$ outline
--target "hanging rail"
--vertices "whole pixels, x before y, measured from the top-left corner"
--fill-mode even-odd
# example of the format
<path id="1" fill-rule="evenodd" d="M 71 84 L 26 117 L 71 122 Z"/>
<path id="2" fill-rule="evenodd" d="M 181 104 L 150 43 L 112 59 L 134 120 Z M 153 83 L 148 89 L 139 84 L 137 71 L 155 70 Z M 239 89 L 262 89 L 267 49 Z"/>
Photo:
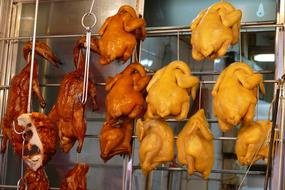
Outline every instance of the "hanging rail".
<path id="1" fill-rule="evenodd" d="M 160 34 L 171 33 L 175 36 L 178 31 L 181 34 L 187 33 L 191 34 L 190 26 L 177 26 L 173 27 L 146 27 L 148 37 L 149 36 L 153 34 L 157 36 Z M 253 22 L 241 23 L 241 29 L 264 28 L 284 28 L 284 24 L 276 24 L 275 22 L 269 21 L 264 21 L 262 22 Z M 80 37 L 83 35 L 81 34 L 66 34 L 64 35 L 40 35 L 35 38 L 39 39 L 56 38 L 71 38 Z M 5 40 L 30 40 L 33 38 L 30 36 L 22 36 L 18 37 L 8 37 L 0 38 L 0 41 Z M 92 34 L 92 36 L 99 36 L 99 34 L 95 33 L 97 34 Z"/>

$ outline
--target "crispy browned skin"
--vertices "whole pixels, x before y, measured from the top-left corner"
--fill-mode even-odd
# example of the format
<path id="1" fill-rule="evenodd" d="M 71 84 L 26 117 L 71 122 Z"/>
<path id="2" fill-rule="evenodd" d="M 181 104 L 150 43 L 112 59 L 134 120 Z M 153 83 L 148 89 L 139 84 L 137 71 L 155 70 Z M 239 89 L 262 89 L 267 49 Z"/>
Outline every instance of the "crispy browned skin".
<path id="1" fill-rule="evenodd" d="M 44 169 L 45 168 L 40 168 L 36 171 L 34 171 L 30 169 L 27 169 L 25 172 L 24 178 L 27 185 L 27 190 L 48 190 L 49 188 L 49 183 L 48 178 Z M 25 190 L 25 185 L 23 182 L 20 187 L 20 190 Z"/>
<path id="2" fill-rule="evenodd" d="M 69 171 L 65 177 L 65 179 L 61 182 L 60 189 L 61 190 L 85 190 L 87 189 L 86 174 L 88 173 L 89 167 L 87 164 L 83 163 L 78 163 L 80 164 L 76 164 L 76 165 L 73 169 Z"/>
<path id="3" fill-rule="evenodd" d="M 143 109 L 145 100 L 142 93 L 149 81 L 150 77 L 146 75 L 146 72 L 143 66 L 138 63 L 133 63 L 128 65 L 125 70 L 118 74 L 114 78 L 110 77 L 107 82 L 105 88 L 108 92 L 105 102 L 106 106 L 107 114 L 107 121 L 113 120 L 123 116 L 126 116 L 131 119 L 135 118 L 142 114 Z"/>
<path id="4" fill-rule="evenodd" d="M 137 43 L 137 40 L 142 40 L 146 37 L 145 25 L 145 21 L 137 16 L 136 12 L 131 6 L 123 5 L 114 16 L 108 17 L 103 25 L 99 31 L 101 37 L 98 44 L 99 48 L 100 59 L 99 64 L 108 64 L 115 60 L 115 59 L 119 59 L 125 62 L 129 59 L 132 54 L 133 50 Z"/>
<path id="5" fill-rule="evenodd" d="M 11 80 L 7 104 L 7 108 L 4 116 L 1 123 L 1 127 L 3 136 L 1 151 L 3 153 L 5 152 L 7 144 L 7 140 L 11 138 L 11 130 L 13 121 L 17 122 L 16 121 L 18 116 L 22 114 L 27 112 L 28 98 L 29 83 L 31 63 L 29 56 L 32 50 L 32 42 L 27 42 L 23 49 L 25 59 L 28 63 L 18 74 L 14 76 Z M 60 63 L 59 61 L 48 46 L 45 43 L 37 41 L 35 47 L 35 53 L 41 56 L 46 59 L 51 63 L 56 66 Z M 32 89 L 33 93 L 37 96 L 40 102 L 41 107 L 45 107 L 46 104 L 44 99 L 41 94 L 38 79 L 38 63 L 35 58 L 34 63 Z"/>
<path id="6" fill-rule="evenodd" d="M 228 2 L 221 1 L 214 4 L 206 10 L 201 11 L 197 17 L 193 21 L 191 26 L 192 34 L 191 38 L 192 50 L 192 56 L 194 59 L 199 61 L 208 57 L 212 59 L 222 56 L 225 54 L 229 46 L 237 43 L 239 37 L 240 23 L 242 12 L 236 9 Z"/>
<path id="7" fill-rule="evenodd" d="M 212 91 L 213 100 L 214 114 L 218 119 L 219 126 L 223 132 L 227 131 L 242 121 L 248 122 L 252 122 L 254 117 L 256 102 L 257 104 L 257 91 L 259 86 L 262 93 L 265 94 L 265 90 L 263 84 L 263 78 L 261 74 L 255 74 L 249 65 L 241 62 L 237 62 L 230 65 L 222 71 L 217 80 Z"/>
<path id="8" fill-rule="evenodd" d="M 100 133 L 100 141 L 101 157 L 105 162 L 107 161 L 114 156 L 120 154 L 126 154 L 130 155 L 131 153 L 131 142 L 133 130 L 133 128 L 129 120 L 127 120 L 118 126 L 113 125 L 107 122 L 105 122 L 103 127 Z"/>
<path id="9" fill-rule="evenodd" d="M 75 46 L 73 55 L 75 64 L 77 68 L 76 70 L 65 75 L 63 80 L 61 81 L 60 86 L 58 97 L 56 102 L 48 116 L 55 122 L 59 130 L 59 135 L 61 148 L 66 154 L 72 148 L 76 140 L 78 140 L 77 152 L 81 152 L 82 147 L 86 130 L 86 122 L 84 116 L 86 105 L 81 102 L 84 74 L 84 69 L 83 71 L 85 59 L 81 50 L 79 49 L 83 47 L 85 41 L 85 37 L 78 40 Z M 97 108 L 96 99 L 96 91 L 95 84 L 93 80 L 89 79 L 88 86 L 88 96 L 91 97 L 94 111 Z M 96 47 L 94 38 L 92 38 L 91 43 L 91 51 L 95 51 Z"/>

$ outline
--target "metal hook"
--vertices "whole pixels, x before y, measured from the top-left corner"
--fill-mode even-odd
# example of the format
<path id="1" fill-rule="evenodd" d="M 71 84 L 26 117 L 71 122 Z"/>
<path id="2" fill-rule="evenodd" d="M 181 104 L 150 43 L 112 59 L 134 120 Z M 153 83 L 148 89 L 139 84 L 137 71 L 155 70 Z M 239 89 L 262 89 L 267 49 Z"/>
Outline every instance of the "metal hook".
<path id="1" fill-rule="evenodd" d="M 239 62 L 242 62 L 242 44 L 241 33 L 241 29 L 239 32 L 239 51 L 240 55 Z"/>
<path id="2" fill-rule="evenodd" d="M 200 82 L 199 89 L 199 111 L 201 109 L 201 105 L 202 95 L 202 87 L 203 83 Z"/>
<path id="3" fill-rule="evenodd" d="M 25 190 L 28 190 L 28 186 L 26 180 L 24 178 L 20 178 L 17 183 L 17 190 L 21 189 L 20 188 L 20 185 L 22 181 L 23 181 L 23 182 L 25 186 Z"/>
<path id="4" fill-rule="evenodd" d="M 89 31 L 87 31 L 86 36 L 86 49 L 85 64 L 84 75 L 83 88 L 81 101 L 84 105 L 87 101 L 88 95 L 88 88 L 89 76 L 89 72 L 90 56 L 90 46 L 91 36 L 91 32 Z"/>
<path id="5" fill-rule="evenodd" d="M 178 30 L 177 35 L 177 59 L 179 62 L 180 58 L 180 38 L 179 40 L 180 34 Z"/>
<path id="6" fill-rule="evenodd" d="M 97 18 L 95 14 L 91 12 L 87 12 L 89 13 L 85 13 L 82 18 L 81 21 L 82 26 L 88 31 L 92 29 L 96 24 L 97 22 Z M 93 24 L 90 26 L 85 25 L 84 21 L 87 16 L 92 16 L 94 21 L 93 20 Z"/>

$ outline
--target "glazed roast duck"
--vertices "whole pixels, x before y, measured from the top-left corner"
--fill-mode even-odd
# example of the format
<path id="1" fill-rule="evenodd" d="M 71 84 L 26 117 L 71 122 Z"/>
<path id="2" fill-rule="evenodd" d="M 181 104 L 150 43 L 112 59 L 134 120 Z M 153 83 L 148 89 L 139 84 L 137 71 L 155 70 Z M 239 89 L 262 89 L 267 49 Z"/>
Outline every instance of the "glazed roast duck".
<path id="1" fill-rule="evenodd" d="M 48 178 L 44 169 L 45 168 L 40 168 L 36 171 L 30 170 L 32 169 L 27 168 L 25 172 L 24 179 L 25 183 L 21 183 L 19 190 L 48 190 L 49 188 L 49 183 Z"/>
<path id="2" fill-rule="evenodd" d="M 144 19 L 138 17 L 135 10 L 129 5 L 124 5 L 118 10 L 117 14 L 107 18 L 105 22 L 98 32 L 101 37 L 98 41 L 98 53 L 100 54 L 100 58 L 99 63 L 102 64 L 108 64 L 117 59 L 121 60 L 124 63 L 130 58 L 137 43 L 137 40 L 143 40 L 146 35 L 145 27 L 145 23 Z"/>
<path id="3" fill-rule="evenodd" d="M 240 10 L 236 9 L 229 3 L 224 1 L 221 1 L 214 4 L 206 10 L 201 11 L 197 17 L 193 21 L 191 25 L 192 34 L 191 38 L 192 50 L 192 56 L 194 59 L 199 61 L 209 57 L 209 58 L 214 59 L 223 56 L 226 52 L 229 46 L 237 43 L 239 38 L 240 24 L 242 13 Z"/>
<path id="4" fill-rule="evenodd" d="M 86 106 L 86 104 L 81 102 L 82 92 L 83 88 L 84 72 L 84 68 L 85 58 L 81 49 L 84 47 L 85 41 L 85 37 L 81 37 L 83 38 L 78 39 L 75 46 L 73 54 L 76 70 L 66 74 L 60 84 L 59 92 L 57 98 L 56 102 L 52 109 L 48 115 L 58 128 L 59 132 L 60 147 L 66 154 L 73 147 L 74 143 L 78 140 L 77 152 L 81 152 L 84 140 L 86 129 L 86 122 L 84 117 Z M 97 109 L 96 98 L 96 91 L 95 84 L 93 80 L 89 78 L 88 87 L 88 97 L 90 97 L 93 106 L 93 110 Z M 96 48 L 96 40 L 93 36 L 91 39 L 91 48 L 90 50 L 94 52 Z"/>
<path id="5" fill-rule="evenodd" d="M 17 118 L 22 114 L 27 112 L 28 102 L 29 80 L 30 76 L 31 64 L 31 60 L 32 42 L 27 42 L 24 46 L 23 50 L 24 58 L 28 64 L 16 75 L 11 79 L 11 81 L 8 96 L 7 104 L 7 108 L 4 116 L 1 122 L 1 126 L 3 137 L 2 143 L 1 152 L 4 153 L 6 149 L 8 139 L 11 140 L 11 133 L 13 121 L 17 126 Z M 35 47 L 35 53 L 41 56 L 57 67 L 61 63 L 58 59 L 53 53 L 51 49 L 44 43 L 36 40 Z M 32 89 L 33 93 L 37 96 L 40 102 L 40 107 L 44 108 L 46 104 L 44 99 L 41 94 L 38 79 L 38 64 L 37 59 L 34 59 L 33 79 L 32 84 Z"/>

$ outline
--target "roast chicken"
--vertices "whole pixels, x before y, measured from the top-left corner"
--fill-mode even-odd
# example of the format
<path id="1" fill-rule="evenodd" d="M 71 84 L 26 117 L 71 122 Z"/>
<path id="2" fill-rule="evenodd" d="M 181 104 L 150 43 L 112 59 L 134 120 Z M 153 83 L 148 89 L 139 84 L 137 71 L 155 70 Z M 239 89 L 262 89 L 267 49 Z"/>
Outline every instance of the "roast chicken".
<path id="1" fill-rule="evenodd" d="M 34 171 L 28 168 L 25 172 L 24 179 L 24 181 L 25 183 L 21 183 L 20 188 L 18 189 L 23 190 L 48 190 L 49 188 L 49 183 L 48 178 L 44 169 L 45 168 L 40 168 L 36 171 Z M 24 184 L 26 183 L 26 185 Z"/>
<path id="2" fill-rule="evenodd" d="M 194 59 L 199 61 L 208 57 L 212 59 L 215 59 L 224 55 L 230 45 L 235 45 L 238 41 L 240 29 L 240 24 L 242 13 L 240 10 L 236 9 L 229 3 L 224 1 L 221 1 L 214 4 L 206 10 L 201 11 L 197 17 L 193 21 L 191 25 L 192 34 L 191 38 L 192 50 L 192 56 Z"/>
<path id="3" fill-rule="evenodd" d="M 197 113 L 190 118 L 184 127 L 179 134 L 177 139 L 178 161 L 182 164 L 187 166 L 188 175 L 192 175 L 195 171 L 200 172 L 205 179 L 207 179 L 212 169 L 214 162 L 214 150 L 213 135 L 209 129 L 209 125 L 205 116 L 203 109 L 200 109 Z"/>
<path id="4" fill-rule="evenodd" d="M 73 146 L 76 140 L 78 140 L 77 152 L 80 153 L 83 145 L 86 128 L 86 122 L 84 116 L 86 105 L 81 102 L 82 92 L 83 88 L 84 72 L 84 67 L 85 59 L 82 52 L 81 48 L 84 47 L 85 37 L 79 39 L 76 43 L 74 50 L 74 62 L 76 66 L 76 70 L 66 74 L 60 84 L 59 93 L 55 104 L 49 114 L 49 116 L 53 122 L 57 125 L 59 132 L 60 145 L 63 152 L 67 153 Z M 93 106 L 93 110 L 97 109 L 96 98 L 96 91 L 95 84 L 93 80 L 89 79 L 88 86 L 88 97 L 91 97 L 92 102 Z M 93 37 L 91 39 L 91 48 L 90 50 L 94 52 L 96 48 L 95 41 Z"/>
<path id="5" fill-rule="evenodd" d="M 30 169 L 36 171 L 47 163 L 56 152 L 57 134 L 57 128 L 48 117 L 44 114 L 36 112 L 26 113 L 20 115 L 17 120 L 17 124 L 15 127 L 16 131 L 13 130 L 11 132 L 11 141 L 14 151 L 20 156 L 22 156 L 22 148 L 23 140 L 22 135 L 15 133 L 20 132 L 25 131 L 24 136 L 25 141 L 24 148 L 24 152 L 23 159 Z"/>
<path id="6" fill-rule="evenodd" d="M 193 99 L 195 99 L 196 93 L 197 88 L 199 84 L 199 79 L 191 75 L 191 71 L 187 64 L 181 61 L 174 61 L 169 64 L 156 72 L 150 81 L 146 89 L 147 89 L 148 94 L 146 98 L 147 105 L 146 118 L 165 118 L 169 116 L 173 117 L 177 120 L 182 120 L 186 118 L 189 110 L 190 102 L 189 91 Z"/>
<path id="7" fill-rule="evenodd" d="M 253 164 L 258 160 L 262 159 L 266 159 L 268 156 L 269 147 L 268 143 L 270 138 L 271 125 L 272 126 L 270 121 L 266 120 L 258 120 L 260 121 L 255 121 L 250 123 L 242 124 L 241 128 L 238 133 L 236 144 L 235 146 L 237 157 L 241 165 L 248 165 Z"/>
<path id="8" fill-rule="evenodd" d="M 87 188 L 87 180 L 86 176 L 88 172 L 89 168 L 89 167 L 87 164 L 83 163 L 78 163 L 80 164 L 76 164 L 76 165 L 73 169 L 69 171 L 65 177 L 65 179 L 61 182 L 60 189 L 61 190 L 86 190 Z"/>
<path id="9" fill-rule="evenodd" d="M 105 22 L 98 32 L 101 37 L 98 42 L 98 46 L 100 57 L 99 64 L 108 64 L 116 59 L 120 59 L 121 61 L 126 62 L 130 58 L 137 43 L 137 40 L 143 40 L 146 35 L 145 27 L 145 23 L 144 19 L 138 17 L 135 10 L 129 5 L 124 5 L 118 10 L 117 14 L 107 18 Z"/>
<path id="10" fill-rule="evenodd" d="M 99 141 L 100 140 L 101 157 L 105 162 L 114 156 L 120 154 L 126 154 L 130 155 L 131 153 L 131 142 L 132 138 L 133 128 L 129 120 L 125 120 L 124 122 L 120 124 L 105 122 L 103 128 L 101 129 Z"/>
<path id="11" fill-rule="evenodd" d="M 136 134 L 140 143 L 139 152 L 140 165 L 144 175 L 148 175 L 150 171 L 160 164 L 173 160 L 174 156 L 174 135 L 172 130 L 165 121 L 161 120 L 153 119 L 148 119 L 144 121 L 138 119 L 136 126 Z"/>
<path id="12" fill-rule="evenodd" d="M 118 73 L 114 78 L 110 77 L 107 81 L 105 89 L 109 92 L 108 93 L 105 100 L 107 113 L 107 121 L 111 121 L 120 117 L 127 117 L 131 119 L 137 118 L 140 114 L 141 116 L 144 106 L 144 98 L 142 93 L 150 79 L 150 77 L 146 75 L 146 72 L 143 66 L 138 63 L 132 63 L 125 68 L 121 73 Z"/>
<path id="13" fill-rule="evenodd" d="M 11 131 L 13 122 L 17 123 L 17 118 L 22 114 L 27 112 L 28 102 L 29 81 L 30 75 L 31 64 L 31 60 L 32 42 L 27 42 L 24 46 L 23 50 L 24 58 L 28 64 L 16 75 L 11 79 L 7 103 L 7 107 L 6 112 L 1 122 L 1 126 L 3 137 L 2 143 L 1 152 L 4 153 L 6 149 L 8 139 L 11 140 Z M 35 53 L 41 56 L 46 59 L 55 66 L 59 66 L 60 62 L 53 53 L 51 49 L 44 43 L 36 40 L 35 49 Z M 33 79 L 32 84 L 32 90 L 34 94 L 38 97 L 41 107 L 44 108 L 46 104 L 45 100 L 41 94 L 38 79 L 38 63 L 36 59 L 34 59 Z"/>
<path id="14" fill-rule="evenodd" d="M 241 62 L 237 62 L 230 65 L 225 69 L 222 72 L 219 76 L 213 89 L 212 94 L 214 98 L 213 102 L 214 110 L 214 115 L 218 118 L 218 122 L 220 127 L 223 132 L 230 130 L 233 126 L 238 125 L 241 121 L 248 122 L 252 122 L 253 118 L 254 118 L 255 108 L 257 101 L 257 95 L 258 85 L 261 92 L 265 95 L 265 89 L 263 83 L 263 78 L 261 74 L 255 74 L 249 65 Z"/>

